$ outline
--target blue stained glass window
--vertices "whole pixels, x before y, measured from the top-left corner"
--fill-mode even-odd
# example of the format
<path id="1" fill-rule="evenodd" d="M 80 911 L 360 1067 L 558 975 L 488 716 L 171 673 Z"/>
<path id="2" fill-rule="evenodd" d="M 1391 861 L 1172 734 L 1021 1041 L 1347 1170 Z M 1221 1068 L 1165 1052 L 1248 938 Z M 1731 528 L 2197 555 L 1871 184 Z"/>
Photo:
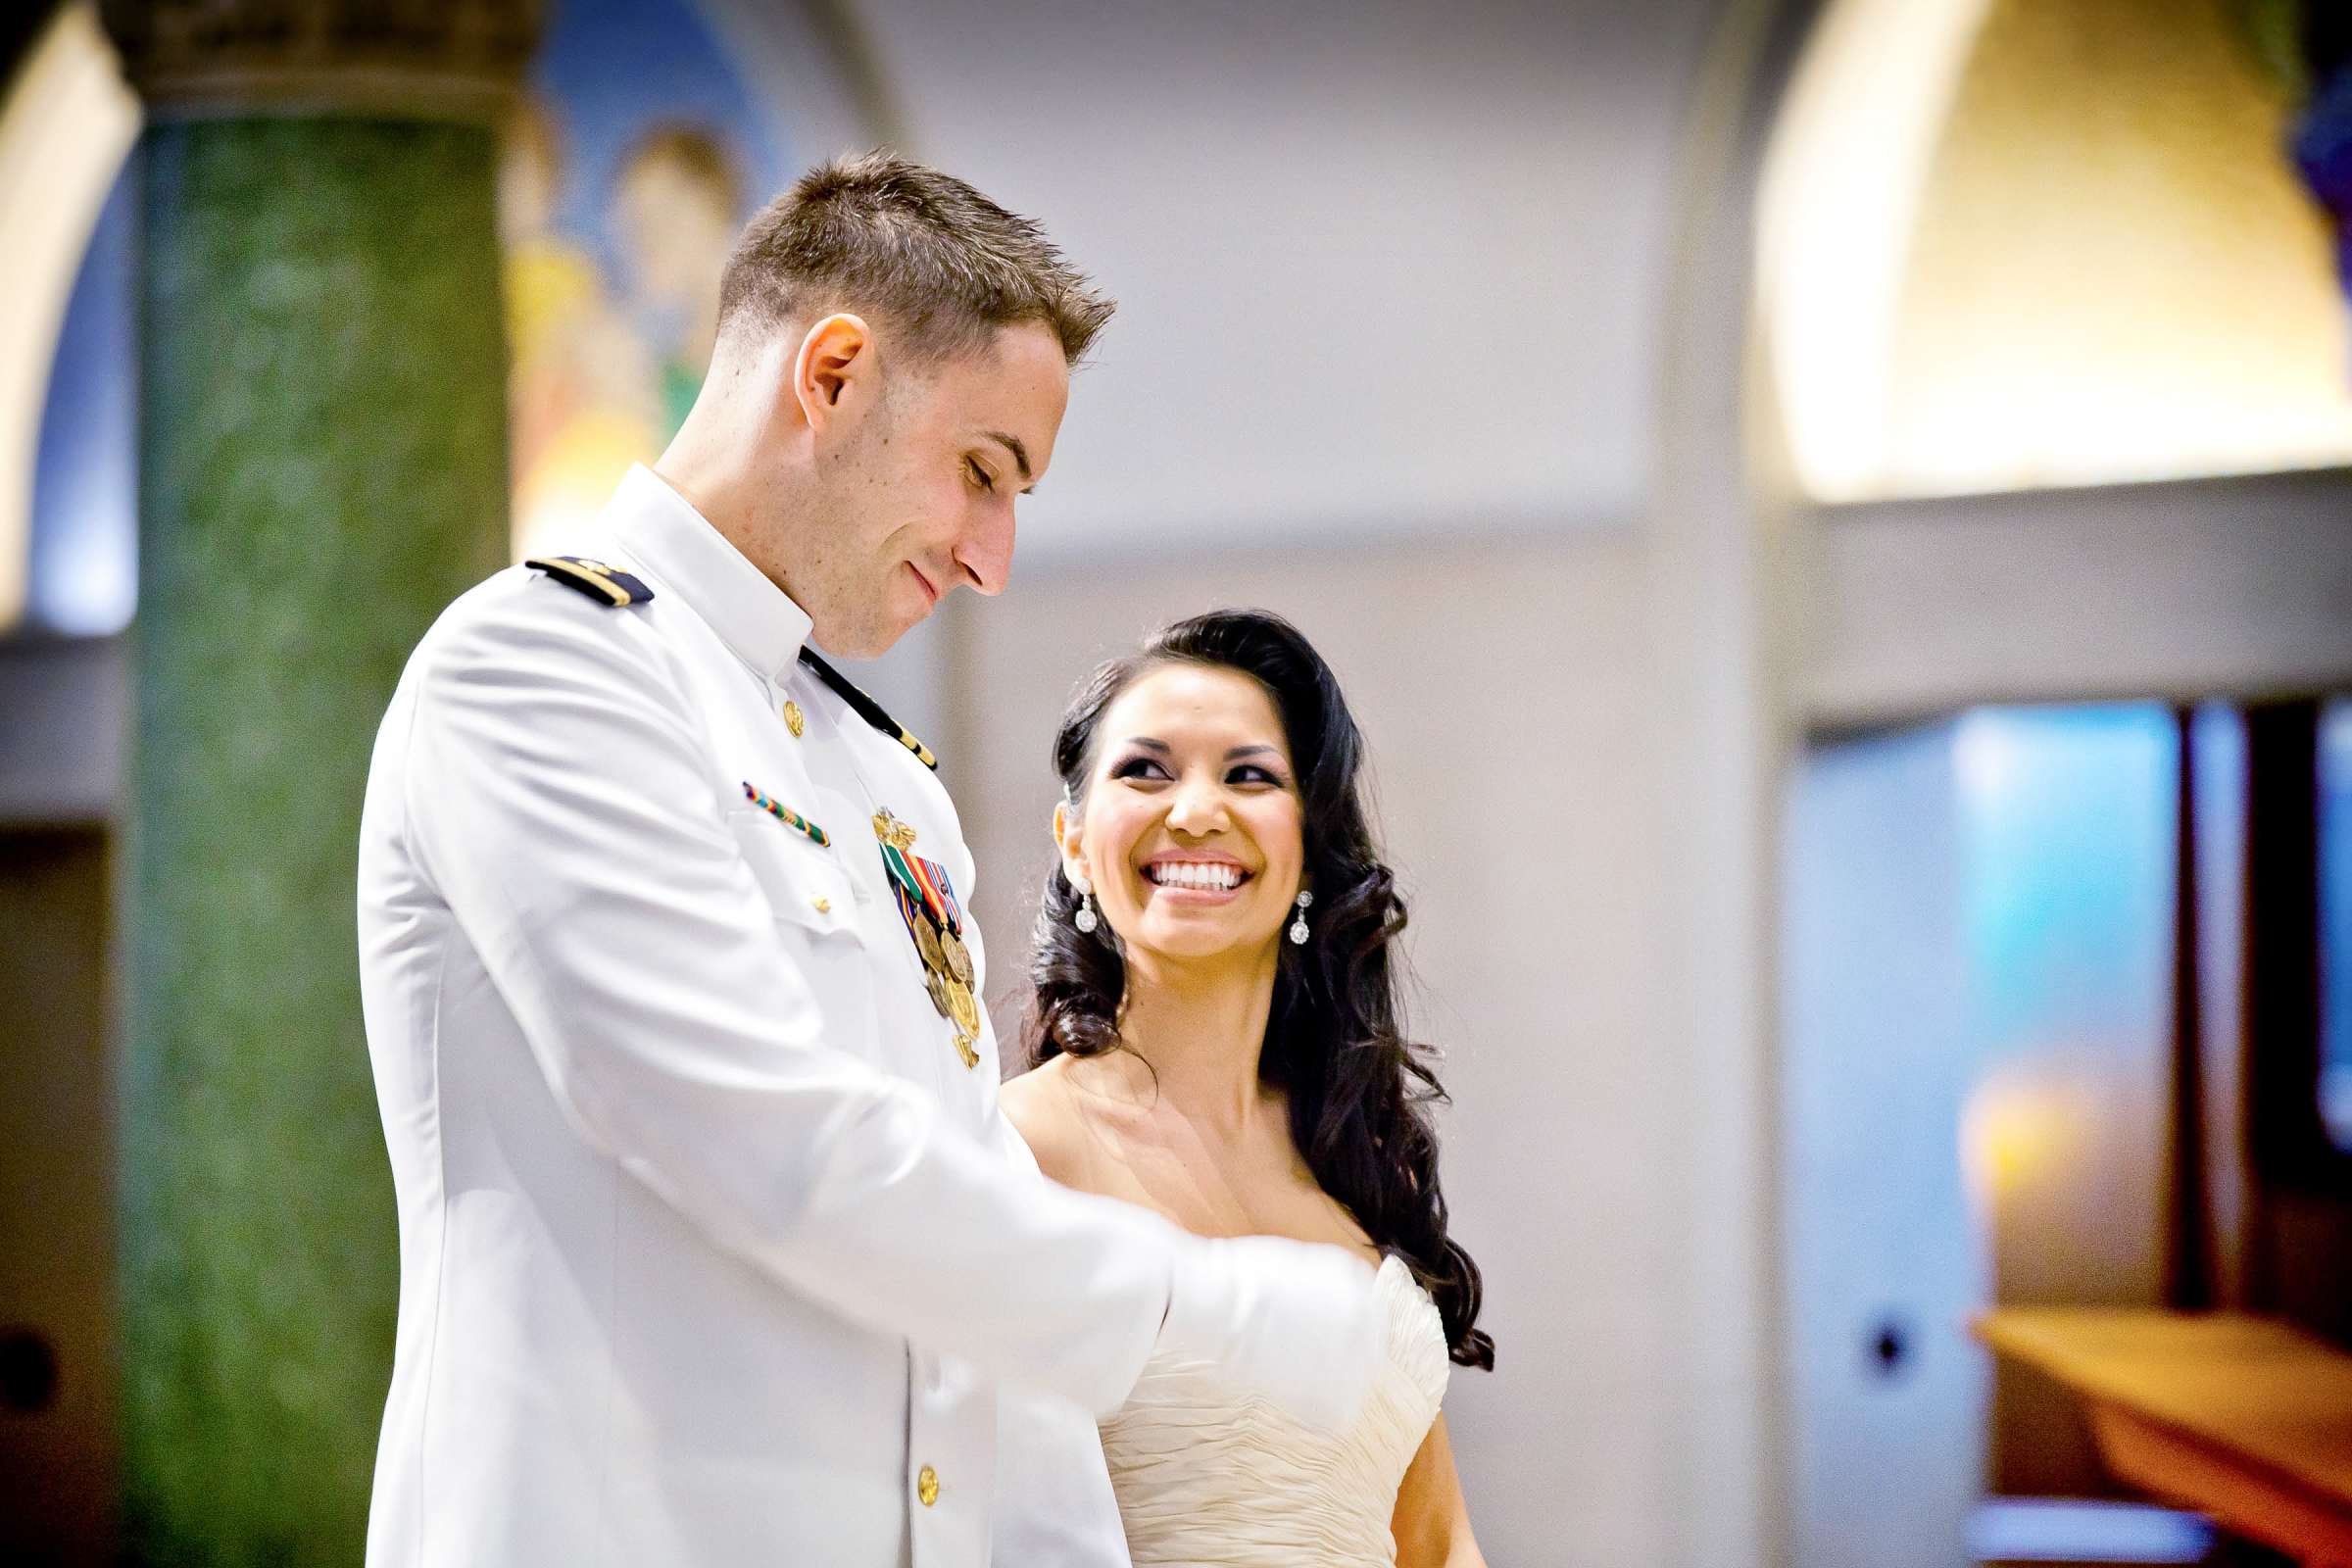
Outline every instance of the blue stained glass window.
<path id="1" fill-rule="evenodd" d="M 1962 718 L 1954 743 L 1966 887 L 1965 934 L 1978 977 L 1974 1002 L 1987 1048 L 2044 1045 L 2074 1036 L 2160 1041 L 2169 1029 L 2169 957 L 2176 890 L 2172 858 L 2180 752 L 2173 714 L 2153 705 L 1975 710 Z"/>
<path id="2" fill-rule="evenodd" d="M 2327 703 L 2322 711 L 2318 735 L 2321 934 L 2321 1038 L 2319 1094 L 2323 1118 L 2335 1148 L 2352 1154 L 2352 698 Z"/>
<path id="3" fill-rule="evenodd" d="M 132 617 L 136 594 L 136 394 L 134 201 L 135 156 L 108 195 L 73 288 L 60 333 L 40 427 L 32 501 L 26 623 L 69 635 L 108 635 L 122 630 Z"/>

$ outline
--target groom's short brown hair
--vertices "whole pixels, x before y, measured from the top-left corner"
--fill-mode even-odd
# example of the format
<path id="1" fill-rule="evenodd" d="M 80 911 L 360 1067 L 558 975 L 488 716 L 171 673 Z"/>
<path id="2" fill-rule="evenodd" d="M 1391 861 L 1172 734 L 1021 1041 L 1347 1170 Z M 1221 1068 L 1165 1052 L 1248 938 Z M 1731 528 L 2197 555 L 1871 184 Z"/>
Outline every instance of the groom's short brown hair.
<path id="1" fill-rule="evenodd" d="M 1036 320 L 1054 330 L 1068 362 L 1078 361 L 1113 312 L 1114 304 L 1068 264 L 1034 221 L 1006 211 L 965 182 L 882 150 L 833 161 L 811 171 L 756 216 L 739 236 L 721 276 L 719 322 L 722 332 L 746 325 L 771 329 L 840 309 L 879 317 L 919 358 L 943 358 L 981 346 L 998 327 Z"/>

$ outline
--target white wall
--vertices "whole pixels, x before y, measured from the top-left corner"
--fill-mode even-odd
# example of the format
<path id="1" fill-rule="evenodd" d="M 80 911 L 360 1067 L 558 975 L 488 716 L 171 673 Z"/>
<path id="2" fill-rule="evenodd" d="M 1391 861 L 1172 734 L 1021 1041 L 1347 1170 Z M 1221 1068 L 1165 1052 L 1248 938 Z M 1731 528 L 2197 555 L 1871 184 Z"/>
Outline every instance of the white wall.
<path id="1" fill-rule="evenodd" d="M 1715 0 L 1610 0 L 1433 6 L 1402 0 L 1103 4 L 1097 0 L 1019 0 L 977 12 L 949 0 L 858 0 L 852 7 L 906 124 L 908 148 L 1035 218 L 1123 304 L 1073 402 L 1054 474 L 1023 519 L 1025 563 L 1095 558 L 1173 536 L 1193 548 L 1274 539 L 1350 541 L 1369 532 L 1557 527 L 1621 519 L 1640 508 L 1648 476 L 1669 172 L 1692 52 Z"/>

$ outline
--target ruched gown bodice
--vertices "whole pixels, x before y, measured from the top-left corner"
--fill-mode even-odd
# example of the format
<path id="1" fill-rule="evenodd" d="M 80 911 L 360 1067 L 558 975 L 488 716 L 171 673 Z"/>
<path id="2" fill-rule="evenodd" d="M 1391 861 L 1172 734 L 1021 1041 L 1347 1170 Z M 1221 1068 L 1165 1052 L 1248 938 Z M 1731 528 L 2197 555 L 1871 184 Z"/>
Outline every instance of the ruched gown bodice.
<path id="1" fill-rule="evenodd" d="M 1365 1403 L 1347 1432 L 1332 1434 L 1303 1427 L 1264 1401 L 1233 1395 L 1206 1364 L 1154 1355 L 1125 1405 L 1101 1425 L 1103 1449 L 1136 1568 L 1393 1568 L 1396 1550 L 1391 1526 L 1400 1480 L 1437 1416 L 1446 1385 L 1450 1362 L 1439 1313 L 1403 1262 L 1392 1255 L 1379 1267 L 1375 1288 L 1389 1326 L 1387 1351 Z"/>

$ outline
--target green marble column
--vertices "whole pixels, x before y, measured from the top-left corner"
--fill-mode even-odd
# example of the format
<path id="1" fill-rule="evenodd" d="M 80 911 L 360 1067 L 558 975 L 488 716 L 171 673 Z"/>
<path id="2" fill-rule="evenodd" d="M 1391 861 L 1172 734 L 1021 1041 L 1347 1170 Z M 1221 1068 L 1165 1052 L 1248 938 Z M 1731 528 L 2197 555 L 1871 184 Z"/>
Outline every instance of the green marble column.
<path id="1" fill-rule="evenodd" d="M 356 833 L 372 735 L 408 651 L 447 601 L 505 562 L 505 363 L 493 205 L 494 134 L 477 120 L 314 113 L 320 78 L 312 60 L 295 103 L 153 121 L 142 147 L 140 598 L 134 630 L 135 718 L 124 915 L 130 988 L 121 1124 L 122 1430 L 126 1547 L 137 1563 L 358 1564 L 388 1370 L 398 1283 L 394 1207 L 359 1007 L 354 924 Z"/>

